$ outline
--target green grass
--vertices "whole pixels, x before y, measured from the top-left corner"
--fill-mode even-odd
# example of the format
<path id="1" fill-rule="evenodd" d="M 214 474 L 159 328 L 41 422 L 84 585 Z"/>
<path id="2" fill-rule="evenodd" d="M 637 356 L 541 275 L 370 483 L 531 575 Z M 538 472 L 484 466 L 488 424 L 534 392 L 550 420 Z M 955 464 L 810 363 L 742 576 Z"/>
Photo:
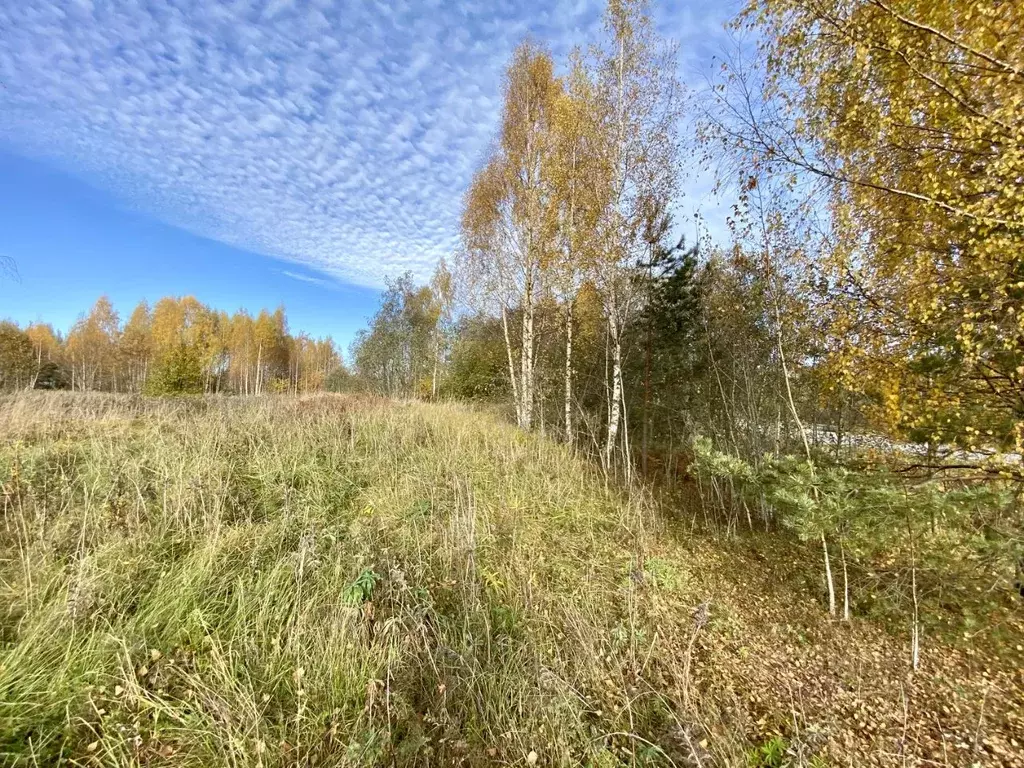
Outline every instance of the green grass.
<path id="1" fill-rule="evenodd" d="M 83 765 L 346 765 L 522 762 L 534 751 L 543 764 L 613 764 L 633 746 L 644 747 L 672 724 L 661 706 L 630 694 L 652 633 L 637 614 L 629 570 L 643 558 L 645 507 L 605 488 L 593 469 L 559 446 L 459 407 L 362 403 L 342 398 L 160 401 L 96 396 L 22 396 L 2 403 L 0 463 L 3 497 L 0 689 L 0 753 L 8 762 L 47 765 L 61 758 Z M 652 766 L 662 760 L 660 749 L 647 749 Z"/>

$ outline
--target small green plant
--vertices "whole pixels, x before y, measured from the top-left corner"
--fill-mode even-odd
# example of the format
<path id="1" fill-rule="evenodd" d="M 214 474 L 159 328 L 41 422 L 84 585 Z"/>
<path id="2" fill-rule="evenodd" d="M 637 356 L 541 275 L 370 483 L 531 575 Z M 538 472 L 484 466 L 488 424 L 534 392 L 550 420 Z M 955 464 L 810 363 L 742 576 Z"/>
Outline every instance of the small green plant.
<path id="1" fill-rule="evenodd" d="M 432 510 L 432 505 L 430 499 L 418 499 L 411 505 L 409 515 L 411 518 L 424 519 L 428 518 Z"/>
<path id="2" fill-rule="evenodd" d="M 643 766 L 649 768 L 656 768 L 656 767 L 670 764 L 664 751 L 661 747 L 653 744 L 643 744 L 636 751 L 636 761 L 638 766 Z"/>
<path id="3" fill-rule="evenodd" d="M 776 735 L 753 749 L 748 754 L 748 768 L 787 768 L 791 763 L 788 753 L 789 743 L 782 735 Z"/>
<path id="4" fill-rule="evenodd" d="M 649 582 L 658 588 L 673 591 L 681 585 L 681 578 L 678 568 L 665 558 L 651 557 L 645 561 L 644 573 Z"/>
<path id="5" fill-rule="evenodd" d="M 371 599 L 375 587 L 382 577 L 371 569 L 367 568 L 362 570 L 355 580 L 344 591 L 343 598 L 344 602 L 354 606 L 359 605 Z"/>

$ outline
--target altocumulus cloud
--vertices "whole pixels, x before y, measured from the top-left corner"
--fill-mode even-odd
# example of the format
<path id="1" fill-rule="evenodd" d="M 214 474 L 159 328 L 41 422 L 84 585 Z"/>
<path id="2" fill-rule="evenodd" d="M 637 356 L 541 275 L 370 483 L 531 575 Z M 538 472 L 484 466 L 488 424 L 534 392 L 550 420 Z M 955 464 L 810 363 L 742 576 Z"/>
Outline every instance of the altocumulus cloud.
<path id="1" fill-rule="evenodd" d="M 109 189 L 133 205 L 202 235 L 291 261 L 336 278 L 373 286 L 406 269 L 421 279 L 456 246 L 460 197 L 493 133 L 499 109 L 501 74 L 512 48 L 528 33 L 560 54 L 594 36 L 600 27 L 600 0 L 496 2 L 489 0 L 231 0 L 109 0 L 19 0 L 0 4 L 0 140 L 27 155 L 50 160 Z M 719 22 L 674 1 L 657 19 L 663 30 L 678 38 L 704 35 Z"/>

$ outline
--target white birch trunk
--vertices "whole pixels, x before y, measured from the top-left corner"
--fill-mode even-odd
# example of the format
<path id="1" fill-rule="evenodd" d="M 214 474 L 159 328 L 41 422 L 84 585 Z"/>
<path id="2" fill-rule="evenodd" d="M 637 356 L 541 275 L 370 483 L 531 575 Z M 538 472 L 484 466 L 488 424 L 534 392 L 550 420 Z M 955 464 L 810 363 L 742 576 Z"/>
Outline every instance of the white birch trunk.
<path id="1" fill-rule="evenodd" d="M 41 366 L 42 352 L 42 347 L 40 346 L 37 354 L 36 367 L 35 373 L 32 377 L 29 384 L 28 389 L 34 389 L 38 380 L 38 377 Z"/>
<path id="2" fill-rule="evenodd" d="M 613 300 L 608 320 L 611 345 L 612 381 L 612 388 L 609 406 L 609 418 L 607 436 L 605 448 L 605 460 L 606 466 L 610 467 L 615 446 L 617 441 L 621 416 L 622 376 L 621 338 Z"/>
<path id="3" fill-rule="evenodd" d="M 433 370 L 431 384 L 431 399 L 436 401 L 437 395 L 437 377 L 439 364 L 440 350 L 440 335 L 435 327 L 434 336 L 435 338 L 434 351 Z"/>
<path id="4" fill-rule="evenodd" d="M 920 651 L 920 635 L 919 612 L 918 598 L 916 586 L 916 562 L 912 566 L 912 586 L 913 608 L 913 620 L 911 636 L 911 642 L 912 668 L 915 672 L 919 669 Z"/>
<path id="5" fill-rule="evenodd" d="M 257 396 L 261 394 L 262 382 L 262 342 L 258 347 L 258 352 L 256 364 L 256 370 L 255 393 Z"/>
<path id="6" fill-rule="evenodd" d="M 836 612 L 836 601 L 834 583 L 825 533 L 822 531 L 821 536 L 821 540 L 823 548 L 825 572 L 829 599 L 829 611 L 830 615 L 835 616 Z"/>
<path id="7" fill-rule="evenodd" d="M 534 397 L 534 373 L 533 369 L 534 335 L 534 320 L 533 293 L 532 284 L 528 283 L 525 291 L 523 312 L 521 361 L 521 373 L 522 377 L 520 390 L 522 405 L 520 427 L 526 430 L 530 429 L 532 424 Z"/>
<path id="8" fill-rule="evenodd" d="M 564 404 L 565 416 L 565 438 L 567 443 L 571 445 L 575 442 L 572 413 L 572 386 L 573 382 L 572 371 L 573 339 L 573 302 L 571 298 L 567 303 L 566 314 L 566 353 L 565 376 L 565 400 Z"/>
<path id="9" fill-rule="evenodd" d="M 843 620 L 849 622 L 851 617 L 850 610 L 849 587 L 847 564 L 845 556 L 845 548 L 841 539 L 840 541 L 841 555 L 843 572 L 844 588 Z"/>
<path id="10" fill-rule="evenodd" d="M 501 316 L 508 364 L 510 382 L 512 389 L 514 405 L 516 410 L 517 424 L 521 424 L 522 420 L 522 410 L 516 374 L 513 359 L 507 316 L 506 308 L 502 306 Z"/>

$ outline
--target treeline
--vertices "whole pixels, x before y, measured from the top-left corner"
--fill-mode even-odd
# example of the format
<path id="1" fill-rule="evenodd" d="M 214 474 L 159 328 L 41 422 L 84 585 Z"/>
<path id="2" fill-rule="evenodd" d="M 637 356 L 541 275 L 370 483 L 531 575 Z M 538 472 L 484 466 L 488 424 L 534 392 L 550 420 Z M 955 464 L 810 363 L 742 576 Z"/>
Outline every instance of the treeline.
<path id="1" fill-rule="evenodd" d="M 705 522 L 728 531 L 787 528 L 818 551 L 830 610 L 846 615 L 882 593 L 914 616 L 914 663 L 922 606 L 958 587 L 963 606 L 1024 575 L 1020 456 L 1024 455 L 1024 146 L 1018 112 L 1024 101 L 1024 4 L 987 0 L 969 3 L 940 0 L 751 0 L 732 26 L 739 36 L 758 41 L 721 61 L 708 88 L 683 98 L 672 48 L 656 37 L 642 0 L 613 0 L 606 11 L 603 39 L 557 63 L 540 43 L 519 46 L 506 71 L 500 127 L 464 198 L 461 249 L 426 288 L 398 280 L 352 354 L 354 385 L 392 395 L 435 395 L 505 402 L 520 427 L 556 433 L 626 477 L 639 469 L 697 494 Z M 735 198 L 725 243 L 703 234 L 687 246 L 672 220 L 687 159 L 702 163 Z"/>
<path id="2" fill-rule="evenodd" d="M 350 351 L 355 385 L 387 395 L 436 396 L 508 402 L 519 427 L 558 433 L 568 442 L 593 451 L 608 468 L 628 472 L 638 465 L 645 470 L 685 447 L 696 433 L 714 435 L 737 449 L 757 450 L 768 433 L 778 448 L 794 434 L 792 413 L 786 408 L 774 303 L 782 278 L 740 239 L 728 249 L 683 242 L 672 217 L 683 172 L 681 136 L 685 105 L 672 47 L 656 37 L 642 2 L 612 3 L 607 8 L 604 40 L 558 64 L 541 44 L 526 41 L 515 51 L 504 78 L 502 119 L 490 154 L 484 158 L 464 198 L 461 247 L 450 267 L 443 262 L 429 285 L 416 287 L 408 276 L 391 284 L 378 314 Z M 814 394 L 804 387 L 795 397 L 814 409 Z"/>
<path id="3" fill-rule="evenodd" d="M 1019 191 L 1024 172 L 1024 145 L 1015 111 L 1024 100 L 1024 49 L 1015 33 L 1024 17 L 1020 4 L 986 3 L 752 0 L 732 26 L 762 42 L 724 61 L 709 88 L 683 98 L 672 47 L 656 37 L 641 0 L 608 3 L 604 38 L 558 62 L 536 41 L 520 44 L 506 71 L 500 127 L 464 198 L 461 249 L 427 287 L 395 282 L 379 315 L 354 349 L 355 372 L 368 386 L 394 395 L 446 391 L 455 396 L 509 397 L 519 426 L 557 428 L 569 441 L 597 444 L 606 460 L 629 454 L 632 438 L 665 441 L 657 414 L 662 409 L 689 434 L 710 432 L 746 457 L 827 422 L 840 437 L 850 426 L 939 448 L 946 445 L 985 455 L 1011 455 L 1024 449 L 1024 212 Z M 673 221 L 686 159 L 701 161 L 735 197 L 727 242 L 684 245 Z M 684 126 L 696 135 L 683 144 Z"/>
<path id="4" fill-rule="evenodd" d="M 262 310 L 254 317 L 243 310 L 232 315 L 212 309 L 190 296 L 161 298 L 153 307 L 142 301 L 123 324 L 111 302 L 104 296 L 64 336 L 47 324 L 33 324 L 23 329 L 10 322 L 0 322 L 0 391 L 28 388 L 90 390 L 151 394 L 304 392 L 322 390 L 342 375 L 342 359 L 332 340 L 289 334 L 285 309 Z"/>

